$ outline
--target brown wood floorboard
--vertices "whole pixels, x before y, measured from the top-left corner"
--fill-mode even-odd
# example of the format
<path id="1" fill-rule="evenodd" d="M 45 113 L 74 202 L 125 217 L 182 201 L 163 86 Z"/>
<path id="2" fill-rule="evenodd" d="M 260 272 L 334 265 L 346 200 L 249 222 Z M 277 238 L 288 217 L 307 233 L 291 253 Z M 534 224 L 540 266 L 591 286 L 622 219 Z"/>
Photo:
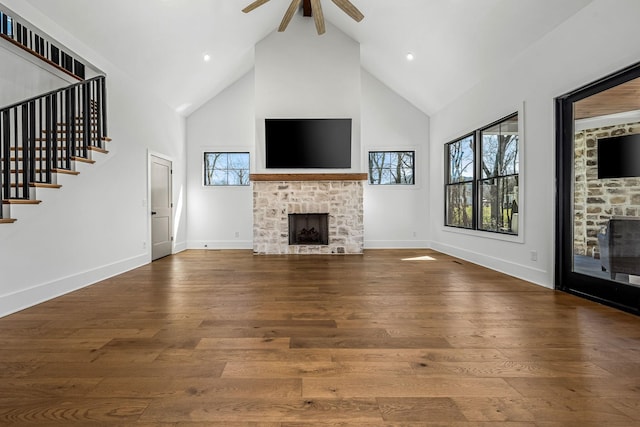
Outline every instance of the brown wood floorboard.
<path id="1" fill-rule="evenodd" d="M 0 425 L 13 427 L 33 425 L 217 427 L 428 426 L 477 427 L 640 426 L 640 318 L 635 316 L 513 278 L 431 250 L 367 250 L 362 256 L 255 256 L 249 251 L 211 251 L 189 250 L 0 319 Z"/>

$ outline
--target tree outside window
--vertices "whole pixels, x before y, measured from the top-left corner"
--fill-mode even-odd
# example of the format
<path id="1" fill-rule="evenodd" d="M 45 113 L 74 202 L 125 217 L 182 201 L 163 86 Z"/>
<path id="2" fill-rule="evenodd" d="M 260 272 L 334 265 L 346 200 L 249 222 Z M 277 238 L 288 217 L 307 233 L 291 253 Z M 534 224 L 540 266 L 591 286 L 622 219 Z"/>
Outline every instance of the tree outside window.
<path id="1" fill-rule="evenodd" d="M 227 152 L 204 152 L 204 186 L 245 186 L 249 185 L 249 174 L 250 168 L 249 153 Z"/>
<path id="2" fill-rule="evenodd" d="M 414 185 L 414 175 L 415 151 L 374 151 L 369 153 L 369 183 L 373 185 Z"/>

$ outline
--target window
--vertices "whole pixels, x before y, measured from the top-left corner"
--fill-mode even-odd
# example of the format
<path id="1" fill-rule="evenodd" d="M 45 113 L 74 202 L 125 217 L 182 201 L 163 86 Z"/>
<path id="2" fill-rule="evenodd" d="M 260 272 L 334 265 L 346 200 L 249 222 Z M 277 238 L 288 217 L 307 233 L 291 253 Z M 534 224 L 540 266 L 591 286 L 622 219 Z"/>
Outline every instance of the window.
<path id="1" fill-rule="evenodd" d="M 458 140 L 446 144 L 445 152 L 447 168 L 445 183 L 445 225 L 449 226 L 518 235 L 519 142 L 518 123 L 518 114 L 514 114 Z"/>
<path id="2" fill-rule="evenodd" d="M 249 153 L 229 152 L 204 152 L 204 186 L 245 186 L 249 185 Z"/>
<path id="3" fill-rule="evenodd" d="M 414 167 L 415 151 L 374 151 L 369 153 L 369 183 L 375 185 L 414 185 Z"/>
<path id="4" fill-rule="evenodd" d="M 2 12 L 0 12 L 0 32 L 10 37 L 14 36 L 13 35 L 13 19 L 9 16 Z"/>

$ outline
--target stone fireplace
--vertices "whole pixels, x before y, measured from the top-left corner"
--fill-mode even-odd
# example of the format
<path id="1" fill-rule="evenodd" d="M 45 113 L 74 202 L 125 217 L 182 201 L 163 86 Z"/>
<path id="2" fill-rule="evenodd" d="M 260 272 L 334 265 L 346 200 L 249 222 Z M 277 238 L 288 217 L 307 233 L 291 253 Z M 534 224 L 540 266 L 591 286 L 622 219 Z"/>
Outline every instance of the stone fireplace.
<path id="1" fill-rule="evenodd" d="M 363 181 L 367 178 L 366 174 L 251 174 L 253 186 L 253 246 L 255 254 L 362 254 L 364 242 L 363 217 Z M 290 236 L 290 224 L 299 220 L 293 232 L 299 236 Z M 325 233 L 326 243 L 316 235 Z"/>

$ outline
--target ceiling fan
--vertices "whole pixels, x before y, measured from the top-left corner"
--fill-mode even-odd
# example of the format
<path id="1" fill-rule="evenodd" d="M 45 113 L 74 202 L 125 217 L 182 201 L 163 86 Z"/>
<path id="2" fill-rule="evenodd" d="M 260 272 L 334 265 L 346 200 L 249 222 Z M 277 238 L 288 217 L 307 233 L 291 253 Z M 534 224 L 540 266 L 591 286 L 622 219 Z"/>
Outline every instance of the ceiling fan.
<path id="1" fill-rule="evenodd" d="M 292 0 L 290 5 L 286 11 L 284 16 L 278 29 L 279 33 L 285 31 L 295 13 L 299 9 L 301 2 L 304 2 L 304 16 L 309 16 L 313 15 L 318 35 L 325 34 L 325 23 L 320 0 Z M 365 17 L 349 0 L 332 0 L 336 5 L 358 23 Z M 268 2 L 270 0 L 255 0 L 241 11 L 247 13 Z"/>

